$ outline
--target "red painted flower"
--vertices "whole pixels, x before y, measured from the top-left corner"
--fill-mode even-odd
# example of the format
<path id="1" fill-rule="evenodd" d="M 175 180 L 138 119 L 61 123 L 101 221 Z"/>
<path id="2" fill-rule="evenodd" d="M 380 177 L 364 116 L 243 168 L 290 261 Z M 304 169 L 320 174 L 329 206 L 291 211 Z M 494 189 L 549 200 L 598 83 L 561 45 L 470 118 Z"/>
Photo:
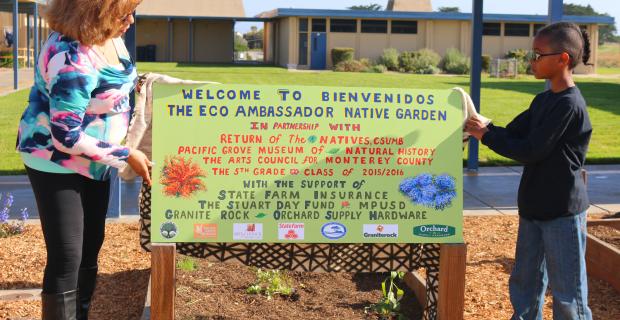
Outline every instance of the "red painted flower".
<path id="1" fill-rule="evenodd" d="M 300 173 L 299 169 L 291 169 L 290 172 L 291 175 L 298 175 Z"/>
<path id="2" fill-rule="evenodd" d="M 163 191 L 166 196 L 189 198 L 197 191 L 207 190 L 202 178 L 207 175 L 198 164 L 192 163 L 192 159 L 186 159 L 180 156 L 174 156 L 170 157 L 166 157 L 162 171 L 160 182 L 164 187 Z"/>
<path id="3" fill-rule="evenodd" d="M 342 208 L 348 208 L 350 205 L 351 204 L 347 201 L 342 201 L 341 206 L 342 204 Z"/>

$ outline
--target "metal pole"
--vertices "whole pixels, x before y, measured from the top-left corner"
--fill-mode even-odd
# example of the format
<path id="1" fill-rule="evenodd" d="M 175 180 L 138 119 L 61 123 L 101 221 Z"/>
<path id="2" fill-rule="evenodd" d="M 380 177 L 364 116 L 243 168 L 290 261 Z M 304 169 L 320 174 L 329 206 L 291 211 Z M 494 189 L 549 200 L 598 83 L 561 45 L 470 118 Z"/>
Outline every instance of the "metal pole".
<path id="1" fill-rule="evenodd" d="M 549 0 L 548 5 L 548 24 L 550 24 L 561 21 L 563 16 L 563 0 Z M 550 88 L 550 81 L 546 79 L 545 85 L 545 89 L 549 90 Z"/>
<path id="2" fill-rule="evenodd" d="M 39 42 L 39 34 L 38 30 L 39 26 L 38 5 L 39 4 L 35 2 L 34 6 L 33 19 L 33 66 L 35 76 L 36 78 L 36 74 L 38 66 L 38 62 Z"/>
<path id="3" fill-rule="evenodd" d="M 13 57 L 14 85 L 14 89 L 17 90 L 19 81 L 18 72 L 18 63 L 19 65 L 18 57 L 19 35 L 18 17 L 19 13 L 18 6 L 18 0 L 13 0 L 13 40 L 14 38 L 13 45 Z"/>
<path id="4" fill-rule="evenodd" d="M 136 37 L 137 19 L 134 11 L 134 22 L 129 28 L 125 35 L 125 43 L 129 53 L 131 57 L 134 62 L 137 60 L 136 53 Z"/>
<path id="5" fill-rule="evenodd" d="M 190 16 L 189 21 L 189 62 L 192 63 L 193 61 L 193 57 L 194 45 L 193 40 L 194 42 L 193 20 Z"/>
<path id="6" fill-rule="evenodd" d="M 26 45 L 27 43 L 26 48 L 27 61 L 26 66 L 29 67 L 30 67 L 30 22 L 30 15 L 28 14 L 26 14 Z"/>
<path id="7" fill-rule="evenodd" d="M 475 107 L 478 112 L 480 111 L 481 70 L 482 62 L 482 40 L 483 18 L 483 0 L 473 0 L 472 19 L 472 52 L 471 61 L 470 84 L 470 95 Z M 468 157 L 467 166 L 468 170 L 478 170 L 479 164 L 479 142 L 474 138 L 470 138 L 468 152 Z"/>
<path id="8" fill-rule="evenodd" d="M 172 41 L 173 33 L 173 29 L 172 20 L 169 16 L 168 21 L 168 53 L 167 51 L 168 58 L 168 62 L 171 62 L 172 60 L 172 45 L 173 39 Z"/>

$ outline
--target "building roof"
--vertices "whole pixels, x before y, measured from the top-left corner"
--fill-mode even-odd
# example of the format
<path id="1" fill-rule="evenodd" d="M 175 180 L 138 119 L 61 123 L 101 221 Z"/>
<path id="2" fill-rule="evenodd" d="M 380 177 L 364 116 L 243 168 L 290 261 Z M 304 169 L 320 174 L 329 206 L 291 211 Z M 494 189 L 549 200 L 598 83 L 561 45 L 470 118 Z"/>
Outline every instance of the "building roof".
<path id="1" fill-rule="evenodd" d="M 224 1 L 218 0 L 176 0 L 172 2 L 169 0 L 149 0 L 147 1 L 142 1 L 136 10 L 136 15 L 140 17 L 156 16 L 157 17 L 191 17 L 195 18 L 206 17 L 245 17 L 244 5 L 242 0 L 228 0 Z"/>
<path id="2" fill-rule="evenodd" d="M 274 10 L 261 13 L 257 17 L 264 18 L 307 17 L 357 18 L 390 19 L 440 20 L 472 20 L 472 13 L 434 12 L 407 12 L 385 11 L 345 10 L 313 9 L 279 8 Z M 547 15 L 500 14 L 483 14 L 483 21 L 488 22 L 522 22 L 545 23 L 549 20 Z M 582 24 L 615 24 L 614 17 L 600 16 L 584 16 L 564 15 L 562 20 Z"/>

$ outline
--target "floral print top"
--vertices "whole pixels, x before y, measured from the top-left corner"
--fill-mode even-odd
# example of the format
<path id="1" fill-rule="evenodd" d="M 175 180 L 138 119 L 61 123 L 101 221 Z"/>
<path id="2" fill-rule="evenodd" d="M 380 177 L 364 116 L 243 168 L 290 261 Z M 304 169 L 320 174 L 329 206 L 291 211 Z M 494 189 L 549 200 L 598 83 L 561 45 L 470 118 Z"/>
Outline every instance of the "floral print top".
<path id="1" fill-rule="evenodd" d="M 115 66 L 109 64 L 105 58 L 94 49 L 60 34 L 53 32 L 44 45 L 38 59 L 38 67 L 30 94 L 28 106 L 24 112 L 20 121 L 17 142 L 17 150 L 25 156 L 49 161 L 52 166 L 59 165 L 74 172 L 96 180 L 108 180 L 110 167 L 122 168 L 126 166 L 130 149 L 121 145 L 127 133 L 130 111 L 129 94 L 134 88 L 137 78 L 136 70 L 122 40 L 118 38 L 113 40 L 121 65 Z"/>

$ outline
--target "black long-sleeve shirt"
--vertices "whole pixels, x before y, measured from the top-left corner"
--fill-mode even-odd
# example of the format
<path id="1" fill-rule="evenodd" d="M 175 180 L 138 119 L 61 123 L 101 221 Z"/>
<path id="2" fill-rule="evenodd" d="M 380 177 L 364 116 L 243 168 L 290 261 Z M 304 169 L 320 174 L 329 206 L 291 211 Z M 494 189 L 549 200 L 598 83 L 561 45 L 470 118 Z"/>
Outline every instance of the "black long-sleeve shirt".
<path id="1" fill-rule="evenodd" d="M 576 215 L 586 210 L 590 206 L 585 184 L 581 176 L 592 131 L 585 101 L 577 87 L 571 87 L 563 91 L 556 93 L 549 90 L 536 95 L 529 108 L 514 119 L 506 128 L 490 125 L 489 130 L 483 137 L 482 142 L 497 153 L 524 164 L 518 195 L 519 215 L 525 218 L 537 220 L 548 220 L 564 216 Z"/>

